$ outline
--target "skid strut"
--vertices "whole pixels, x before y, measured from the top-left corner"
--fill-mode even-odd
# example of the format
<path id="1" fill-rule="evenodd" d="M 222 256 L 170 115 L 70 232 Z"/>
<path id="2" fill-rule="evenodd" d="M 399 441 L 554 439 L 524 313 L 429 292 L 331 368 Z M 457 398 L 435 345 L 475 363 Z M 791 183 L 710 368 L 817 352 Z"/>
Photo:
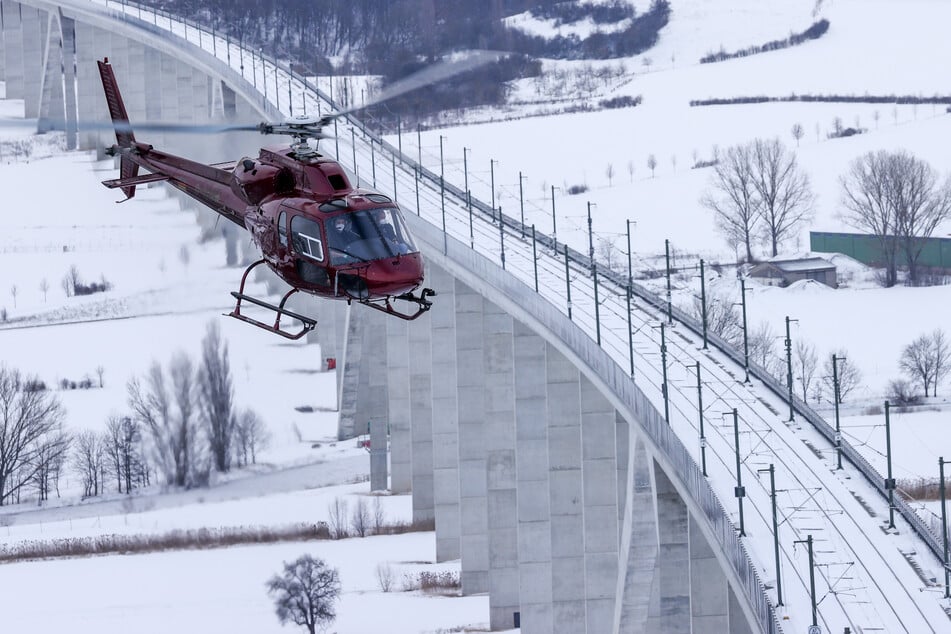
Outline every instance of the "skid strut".
<path id="1" fill-rule="evenodd" d="M 262 259 L 251 264 L 243 274 L 238 292 L 231 292 L 236 301 L 235 309 L 227 315 L 246 322 L 289 339 L 298 339 L 315 328 L 317 324 L 316 320 L 284 308 L 288 299 L 300 289 L 294 288 L 290 289 L 282 298 L 277 306 L 270 303 L 245 294 L 244 289 L 248 275 L 253 268 L 266 261 Z M 272 311 L 276 313 L 273 324 L 266 323 L 245 315 L 241 314 L 241 301 L 247 301 L 258 306 Z M 303 324 L 300 332 L 289 332 L 282 329 L 280 322 L 283 315 L 299 320 Z"/>
<path id="2" fill-rule="evenodd" d="M 415 313 L 405 313 L 400 311 L 393 307 L 389 297 L 385 298 L 382 302 L 365 300 L 359 302 L 366 306 L 408 321 L 416 319 L 431 308 L 432 303 L 428 298 L 436 295 L 435 291 L 428 288 L 423 288 L 418 297 L 414 296 L 411 292 L 400 295 L 393 298 L 417 304 L 417 309 Z"/>

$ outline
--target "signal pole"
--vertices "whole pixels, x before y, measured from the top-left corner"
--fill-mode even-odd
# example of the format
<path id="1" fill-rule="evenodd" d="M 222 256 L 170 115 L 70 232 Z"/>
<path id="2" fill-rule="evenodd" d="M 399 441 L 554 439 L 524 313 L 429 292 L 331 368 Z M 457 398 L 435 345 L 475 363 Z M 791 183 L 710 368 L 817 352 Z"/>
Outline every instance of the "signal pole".
<path id="1" fill-rule="evenodd" d="M 837 457 L 837 470 L 842 470 L 841 434 L 840 427 L 839 404 L 840 397 L 837 364 L 838 360 L 845 359 L 834 354 L 832 356 L 833 377 L 834 397 L 835 427 L 835 442 Z"/>
<path id="2" fill-rule="evenodd" d="M 791 349 L 792 345 L 790 331 L 790 323 L 799 321 L 786 316 L 785 318 L 786 336 L 785 343 L 787 362 L 787 384 L 788 392 L 789 414 L 788 422 L 794 422 L 793 389 L 792 357 L 792 353 Z"/>

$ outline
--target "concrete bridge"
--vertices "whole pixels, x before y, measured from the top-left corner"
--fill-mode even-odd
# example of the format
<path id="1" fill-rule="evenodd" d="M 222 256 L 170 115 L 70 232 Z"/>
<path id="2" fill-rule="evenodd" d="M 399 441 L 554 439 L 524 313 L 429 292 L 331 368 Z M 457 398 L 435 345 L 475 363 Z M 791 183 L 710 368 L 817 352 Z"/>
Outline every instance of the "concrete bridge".
<path id="1" fill-rule="evenodd" d="M 666 314 L 642 289 L 633 303 L 625 281 L 585 257 L 478 202 L 365 129 L 358 120 L 347 120 L 354 143 L 352 158 L 336 153 L 356 179 L 397 197 L 428 260 L 428 284 L 439 292 L 432 312 L 411 324 L 338 302 L 319 302 L 321 355 L 338 358 L 341 439 L 363 433 L 369 423 L 380 439 L 388 426 L 391 451 L 389 489 L 412 493 L 414 520 L 435 523 L 437 560 L 461 559 L 463 594 L 488 593 L 492 630 L 521 626 L 522 632 L 803 632 L 812 622 L 813 597 L 823 593 L 816 620 L 825 630 L 941 631 L 948 621 L 938 605 L 918 599 L 927 581 L 916 576 L 905 555 L 875 528 L 885 500 L 873 489 L 861 506 L 846 484 L 829 474 L 829 445 L 810 437 L 808 448 L 770 402 L 772 395 L 738 387 L 736 357 L 721 340 L 721 350 L 702 350 L 685 315 Z M 107 56 L 113 61 L 133 122 L 275 119 L 299 112 L 333 108 L 324 94 L 280 64 L 179 19 L 126 3 L 0 1 L 3 40 L 2 69 L 9 97 L 24 99 L 27 118 L 37 118 L 40 130 L 65 129 L 68 143 L 87 149 L 105 145 L 84 123 L 107 120 L 94 60 Z M 827 543 L 810 571 L 795 548 L 809 535 Z M 734 409 L 733 423 L 702 420 L 715 414 L 695 401 L 705 388 L 719 408 Z M 920 570 L 941 566 L 924 543 L 913 559 Z M 766 465 L 777 466 L 783 501 L 760 474 Z M 862 457 L 855 453 L 846 455 L 857 470 Z M 777 505 L 783 524 L 769 521 Z M 695 364 L 698 390 L 689 386 Z M 683 326 L 670 331 L 674 315 Z M 710 379 L 700 382 L 700 364 Z"/>

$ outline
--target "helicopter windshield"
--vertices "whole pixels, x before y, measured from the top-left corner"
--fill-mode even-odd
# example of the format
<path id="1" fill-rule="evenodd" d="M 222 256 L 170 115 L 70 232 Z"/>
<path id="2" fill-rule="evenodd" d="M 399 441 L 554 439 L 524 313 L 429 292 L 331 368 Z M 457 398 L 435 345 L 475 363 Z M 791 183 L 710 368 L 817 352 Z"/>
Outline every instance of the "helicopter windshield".
<path id="1" fill-rule="evenodd" d="M 328 243 L 330 248 L 331 263 L 335 265 L 374 260 L 418 251 L 397 208 L 378 208 L 339 215 L 327 220 Z"/>

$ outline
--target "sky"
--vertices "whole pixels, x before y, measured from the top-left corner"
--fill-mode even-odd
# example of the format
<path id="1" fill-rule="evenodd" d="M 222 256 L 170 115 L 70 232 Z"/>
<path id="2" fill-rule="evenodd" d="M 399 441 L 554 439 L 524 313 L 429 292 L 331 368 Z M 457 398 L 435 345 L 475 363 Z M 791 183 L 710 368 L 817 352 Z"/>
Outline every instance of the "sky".
<path id="1" fill-rule="evenodd" d="M 814 222 L 785 248 L 790 255 L 807 249 L 807 229 L 840 230 L 838 178 L 850 161 L 869 150 L 906 148 L 946 173 L 951 167 L 941 142 L 949 122 L 942 109 L 829 104 L 785 104 L 690 108 L 690 98 L 816 92 L 932 94 L 939 91 L 949 45 L 939 31 L 951 8 L 937 1 L 826 1 L 821 12 L 833 25 L 822 40 L 792 49 L 713 65 L 698 65 L 698 57 L 722 47 L 728 51 L 800 31 L 813 22 L 812 3 L 743 1 L 724 8 L 706 0 L 673 1 L 674 18 L 645 67 L 642 56 L 622 62 L 636 74 L 592 96 L 642 95 L 638 108 L 444 128 L 424 133 L 422 149 L 411 134 L 399 140 L 409 156 L 420 150 L 425 165 L 437 172 L 442 140 L 447 177 L 461 186 L 466 175 L 475 195 L 490 201 L 493 176 L 497 203 L 511 216 L 518 211 L 520 171 L 528 220 L 547 232 L 551 219 L 553 185 L 559 238 L 586 251 L 587 203 L 592 203 L 595 237 L 615 241 L 623 250 L 625 219 L 634 221 L 634 258 L 641 266 L 659 254 L 669 238 L 682 261 L 702 255 L 709 262 L 729 262 L 736 254 L 713 232 L 711 217 L 696 203 L 709 184 L 709 170 L 688 170 L 694 157 L 755 138 L 777 136 L 792 147 L 791 125 L 801 122 L 807 133 L 796 153 L 819 196 Z M 101 428 L 109 415 L 123 411 L 125 382 L 155 360 L 166 364 L 171 353 L 165 339 L 194 354 L 209 320 L 216 319 L 230 346 L 239 402 L 261 412 L 273 434 L 272 445 L 261 457 L 267 471 L 324 460 L 341 466 L 320 476 L 326 484 L 342 485 L 363 450 L 329 445 L 336 428 L 333 404 L 332 375 L 309 371 L 321 357 L 315 345 L 288 345 L 224 317 L 240 270 L 225 268 L 221 242 L 197 245 L 198 226 L 158 189 L 143 189 L 136 202 L 115 206 L 116 194 L 96 184 L 115 173 L 83 154 L 0 166 L 0 184 L 6 192 L 45 192 L 43 216 L 19 215 L 0 241 L 0 304 L 22 328 L 0 330 L 3 360 L 53 383 L 105 370 L 105 388 L 62 394 L 70 429 Z M 938 307 L 947 305 L 947 287 L 880 289 L 861 271 L 837 291 L 806 285 L 785 289 L 753 287 L 748 298 L 751 324 L 769 323 L 778 335 L 786 315 L 797 318 L 793 336 L 813 343 L 822 359 L 841 348 L 862 368 L 864 381 L 844 420 L 846 435 L 880 469 L 884 442 L 881 415 L 861 413 L 883 400 L 886 381 L 896 377 L 900 348 L 917 335 L 945 324 Z M 305 521 L 325 515 L 326 494 L 294 493 L 292 483 L 263 498 L 248 480 L 221 501 L 182 499 L 167 507 L 121 512 L 107 506 L 93 521 L 88 508 L 9 525 L 6 540 L 93 534 L 97 531 L 161 531 L 168 527 Z M 750 403 L 760 398 L 780 412 L 782 401 L 730 387 L 709 407 L 711 480 L 722 492 L 732 487 L 732 431 L 719 410 L 744 406 L 742 443 L 749 457 L 750 495 L 764 496 L 764 480 L 754 474 L 769 461 L 796 461 L 800 443 L 823 444 L 809 429 L 774 429 Z M 366 573 L 370 561 L 431 561 L 431 544 L 407 544 L 387 536 L 340 559 L 346 595 L 360 600 L 341 612 L 340 631 L 373 631 L 372 614 L 388 609 L 393 598 L 375 590 Z M 0 567 L 0 575 L 51 575 L 69 587 L 87 575 L 120 580 L 129 579 L 128 560 L 148 579 L 168 580 L 170 567 L 215 570 L 214 560 L 230 550 L 204 554 L 153 555 Z M 894 418 L 896 477 L 933 477 L 944 414 L 928 411 Z M 257 573 L 237 576 L 222 595 L 247 597 L 243 621 L 278 630 L 260 587 L 282 559 L 315 545 L 242 548 L 231 564 Z M 120 631 L 138 599 L 121 593 L 121 583 L 107 586 L 116 600 L 93 609 L 84 595 L 49 612 L 49 621 L 34 622 L 37 606 L 25 601 L 13 616 L 52 632 L 82 613 L 97 631 Z M 408 595 L 399 605 L 408 632 L 487 621 L 486 597 L 449 601 Z M 171 627 L 197 617 L 190 584 L 165 583 L 148 593 L 147 613 Z M 675 426 L 693 453 L 698 454 L 688 363 L 699 353 L 680 343 L 680 365 L 673 369 Z M 65 299 L 58 281 L 74 263 L 88 280 L 106 277 L 115 289 L 99 297 Z M 802 625 L 802 549 L 783 546 L 788 579 L 791 626 Z M 748 547 L 769 582 L 772 553 L 766 518 L 750 512 Z M 854 500 L 832 500 L 842 491 L 873 500 L 870 488 L 842 473 L 813 511 L 835 506 L 863 513 Z M 638 371 L 648 391 L 657 379 L 653 334 L 638 341 Z M 870 129 L 851 139 L 825 139 L 835 116 Z M 796 494 L 817 484 L 808 480 L 784 480 L 784 510 L 811 501 Z M 873 534 L 865 547 L 857 534 L 828 534 L 842 553 L 882 546 Z M 895 47 L 872 45 L 896 28 L 915 29 L 919 37 Z M 697 291 L 695 280 L 687 276 L 678 280 L 674 300 L 685 306 Z M 882 569 L 851 570 L 858 586 L 882 576 Z M 828 627 L 841 625 L 841 613 L 833 606 L 825 608 Z M 819 520 L 787 512 L 789 523 L 807 527 Z M 899 559 L 897 574 L 911 586 L 920 584 Z M 905 536 L 889 536 L 895 550 L 913 548 Z M 738 296 L 735 280 L 728 275 L 716 283 Z M 888 622 L 889 616 L 870 607 L 869 623 Z M 531 115 L 540 108 L 527 102 L 513 111 Z M 587 184 L 586 193 L 568 197 L 567 188 Z M 659 159 L 655 175 L 645 165 L 650 153 Z M 318 412 L 304 415 L 294 406 L 313 405 Z M 515 90 L 518 97 L 532 89 L 530 80 Z M 62 187 L 44 187 L 53 172 Z M 9 208 L 31 208 L 27 196 Z M 43 278 L 51 285 L 46 298 L 39 289 Z M 278 377 L 280 389 L 259 389 Z M 816 466 L 802 459 L 804 477 Z M 179 255 L 184 245 L 190 251 L 187 265 Z M 358 489 L 337 489 L 352 500 Z M 409 500 L 393 500 L 405 514 Z M 79 354 L 56 354 L 80 345 Z M 827 466 L 832 453 L 818 450 Z M 880 524 L 881 514 L 863 526 Z"/>

